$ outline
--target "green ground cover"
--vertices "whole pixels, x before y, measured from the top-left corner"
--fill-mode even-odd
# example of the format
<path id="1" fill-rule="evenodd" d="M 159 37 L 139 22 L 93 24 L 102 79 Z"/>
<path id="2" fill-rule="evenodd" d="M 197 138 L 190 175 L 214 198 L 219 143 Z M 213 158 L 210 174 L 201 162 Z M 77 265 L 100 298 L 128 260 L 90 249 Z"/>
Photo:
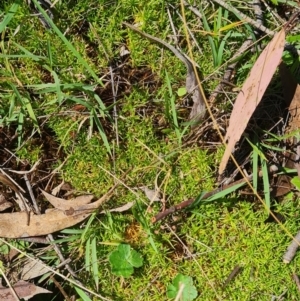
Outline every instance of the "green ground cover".
<path id="1" fill-rule="evenodd" d="M 103 207 L 107 210 L 135 201 L 135 206 L 127 212 L 94 215 L 82 225 L 58 234 L 57 238 L 65 256 L 71 258 L 73 267 L 84 286 L 110 300 L 170 300 L 167 295 L 168 288 L 178 274 L 192 277 L 193 285 L 197 292 L 196 300 L 272 300 L 284 293 L 285 300 L 297 300 L 300 296 L 291 274 L 298 272 L 299 255 L 288 265 L 282 264 L 282 256 L 290 241 L 287 231 L 295 235 L 298 230 L 298 207 L 292 192 L 273 208 L 286 217 L 285 229 L 275 223 L 265 223 L 268 214 L 261 204 L 235 192 L 213 203 L 201 204 L 193 209 L 177 213 L 159 223 L 151 224 L 151 218 L 162 209 L 162 203 L 154 202 L 149 210 L 149 200 L 139 187 L 146 186 L 152 189 L 157 185 L 165 198 L 167 208 L 215 187 L 217 170 L 224 150 L 220 142 L 211 136 L 198 139 L 192 136 L 193 130 L 185 125 L 189 112 L 186 97 L 176 94 L 185 84 L 186 68 L 173 54 L 124 27 L 122 21 L 141 25 L 139 29 L 173 44 L 174 37 L 168 16 L 168 10 L 174 25 L 179 31 L 178 46 L 188 52 L 185 34 L 185 25 L 192 32 L 198 44 L 192 43 L 193 56 L 199 67 L 204 89 L 208 96 L 218 83 L 224 71 L 223 65 L 253 31 L 248 25 L 237 25 L 238 19 L 232 14 L 212 3 L 199 0 L 197 5 L 208 22 L 200 21 L 186 6 L 185 11 L 186 24 L 182 23 L 180 2 L 155 0 L 145 1 L 124 0 L 118 1 L 58 1 L 53 10 L 55 28 L 47 31 L 25 2 L 10 0 L 0 4 L 2 21 L 10 18 L 8 25 L 2 23 L 0 42 L 0 130 L 9 128 L 19 134 L 10 146 L 20 160 L 27 160 L 31 165 L 43 158 L 46 142 L 36 143 L 37 137 L 50 137 L 54 142 L 49 146 L 56 159 L 51 166 L 52 170 L 59 167 L 59 177 L 72 185 L 78 192 L 92 193 L 99 198 L 120 178 L 123 184 L 117 187 L 112 198 Z M 128 278 L 113 272 L 110 256 L 122 244 L 131 245 L 123 265 L 133 273 Z M 246 52 L 236 73 L 235 85 L 242 84 L 259 52 Z M 61 282 L 62 286 L 70 296 L 76 294 L 76 300 L 100 300 L 97 296 L 75 289 L 73 284 Z M 220 117 L 229 114 L 236 93 L 228 94 L 216 106 Z M 115 88 L 119 89 L 115 113 L 109 65 L 121 67 L 115 69 Z M 41 258 L 51 266 L 56 259 L 55 251 L 47 249 Z M 231 2 L 253 18 L 250 3 Z M 226 280 L 236 265 L 240 266 L 240 273 L 225 286 Z M 58 292 L 42 300 L 63 300 Z M 265 17 L 275 31 L 272 14 L 268 12 Z M 130 52 L 126 59 L 120 55 L 123 46 Z M 37 250 L 28 247 L 26 251 L 34 256 Z M 50 280 L 43 285 L 50 288 L 54 285 Z M 115 253 L 115 258 L 119 255 L 118 263 L 123 261 L 122 255 Z"/>

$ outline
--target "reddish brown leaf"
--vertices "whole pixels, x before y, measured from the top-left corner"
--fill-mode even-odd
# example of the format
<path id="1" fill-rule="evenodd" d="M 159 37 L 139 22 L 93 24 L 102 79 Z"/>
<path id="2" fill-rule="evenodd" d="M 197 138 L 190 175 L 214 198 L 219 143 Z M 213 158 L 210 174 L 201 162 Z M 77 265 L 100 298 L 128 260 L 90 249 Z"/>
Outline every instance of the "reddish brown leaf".
<path id="1" fill-rule="evenodd" d="M 276 34 L 268 45 L 261 54 L 254 65 L 237 98 L 230 118 L 229 125 L 224 141 L 228 141 L 219 169 L 219 174 L 223 173 L 235 145 L 239 140 L 245 129 L 251 116 L 261 100 L 264 93 L 268 86 L 281 59 L 285 41 L 285 32 L 283 28 L 279 33 Z"/>

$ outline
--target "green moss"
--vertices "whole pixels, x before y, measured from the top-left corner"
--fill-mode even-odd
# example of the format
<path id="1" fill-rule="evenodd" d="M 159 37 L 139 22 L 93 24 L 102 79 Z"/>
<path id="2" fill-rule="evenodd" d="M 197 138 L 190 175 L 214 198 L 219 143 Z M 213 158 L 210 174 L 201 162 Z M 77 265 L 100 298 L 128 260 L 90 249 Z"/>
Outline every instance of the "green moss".
<path id="1" fill-rule="evenodd" d="M 126 82 L 126 93 L 117 99 L 118 124 L 114 123 L 111 107 L 106 111 L 95 98 L 94 90 L 99 91 L 100 87 L 55 33 L 44 29 L 37 18 L 31 16 L 27 6 L 22 4 L 6 30 L 10 41 L 1 41 L 1 53 L 9 55 L 25 54 L 18 44 L 43 59 L 4 57 L 0 56 L 0 64 L 5 67 L 0 70 L 1 117 L 24 112 L 25 126 L 31 126 L 29 112 L 19 104 L 12 108 L 12 84 L 16 86 L 21 96 L 29 98 L 34 112 L 54 133 L 55 139 L 66 154 L 67 159 L 61 170 L 61 177 L 72 184 L 76 190 L 100 197 L 119 179 L 121 183 L 110 200 L 100 208 L 107 210 L 135 201 L 135 207 L 123 213 L 109 213 L 96 215 L 81 228 L 76 226 L 77 235 L 70 235 L 70 241 L 61 245 L 66 257 L 71 257 L 81 280 L 86 287 L 96 291 L 93 272 L 85 264 L 88 239 L 97 239 L 96 255 L 99 268 L 99 286 L 102 294 L 114 300 L 167 300 L 166 289 L 178 272 L 192 277 L 199 292 L 198 300 L 268 300 L 286 290 L 288 300 L 297 299 L 297 292 L 290 273 L 297 271 L 299 256 L 288 266 L 282 264 L 281 257 L 289 241 L 285 232 L 297 233 L 299 221 L 297 203 L 288 200 L 277 206 L 277 210 L 289 216 L 285 231 L 277 225 L 264 223 L 266 216 L 262 208 L 255 213 L 252 204 L 239 200 L 237 193 L 212 204 L 201 204 L 191 212 L 187 211 L 177 212 L 158 224 L 151 224 L 151 218 L 163 209 L 164 204 L 157 202 L 152 204 L 138 187 L 145 186 L 152 188 L 158 186 L 163 194 L 166 207 L 170 207 L 214 188 L 216 171 L 224 151 L 223 147 L 208 151 L 194 144 L 182 144 L 179 135 L 183 130 L 189 108 L 182 107 L 183 100 L 176 94 L 177 88 L 185 86 L 186 68 L 173 54 L 122 26 L 122 21 L 138 24 L 144 31 L 173 44 L 172 33 L 166 9 L 170 9 L 174 24 L 178 30 L 178 46 L 188 53 L 183 24 L 176 11 L 164 1 L 152 0 L 148 1 L 126 0 L 112 2 L 83 0 L 83 1 L 57 1 L 54 22 L 99 77 L 107 74 L 110 61 L 120 59 L 120 47 L 125 45 L 130 52 L 130 57 L 121 62 L 121 69 L 115 71 L 115 85 Z M 207 36 L 194 14 L 186 10 L 187 23 L 201 49 L 191 41 L 193 53 L 203 78 L 214 75 L 203 83 L 207 95 L 215 88 L 222 70 L 215 70 Z M 144 256 L 144 265 L 127 280 L 112 275 L 107 257 L 119 242 L 129 243 Z M 155 80 L 154 88 L 144 83 L 139 72 L 134 83 L 127 83 L 128 79 L 122 72 L 125 65 L 135 70 L 147 67 L 153 72 Z M 33 164 L 42 156 L 42 148 L 29 139 L 17 154 L 21 159 L 26 159 Z M 249 36 L 248 30 L 241 26 L 225 46 L 224 60 L 230 57 L 242 42 L 242 35 Z M 238 69 L 236 76 L 237 85 L 242 84 L 255 59 L 254 55 L 250 54 L 246 61 L 251 63 Z M 237 264 L 244 270 L 224 288 L 222 286 L 226 278 Z M 215 25 L 215 10 L 209 6 L 204 10 L 212 29 Z M 170 109 L 170 99 L 173 94 L 179 127 L 177 127 Z M 60 83 L 51 90 L 40 90 L 42 84 L 55 83 Z M 85 104 L 87 109 L 83 112 L 72 109 L 75 104 Z M 94 119 L 89 117 L 96 112 L 102 127 L 97 127 Z M 105 135 L 112 151 L 110 155 L 102 135 Z M 166 71 L 169 75 L 172 94 L 168 89 Z M 229 104 L 214 104 L 227 111 Z M 78 84 L 62 91 L 64 84 Z M 11 1 L 5 1 L 5 12 L 9 7 Z M 111 105 L 110 93 L 106 105 Z M 87 92 L 86 85 L 94 87 Z"/>

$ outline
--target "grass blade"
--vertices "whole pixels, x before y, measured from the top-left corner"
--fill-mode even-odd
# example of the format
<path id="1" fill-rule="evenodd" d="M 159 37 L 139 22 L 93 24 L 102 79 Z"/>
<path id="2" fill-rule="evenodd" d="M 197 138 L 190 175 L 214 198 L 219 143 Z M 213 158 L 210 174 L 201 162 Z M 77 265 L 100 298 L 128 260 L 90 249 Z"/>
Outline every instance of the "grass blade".
<path id="1" fill-rule="evenodd" d="M 67 47 L 73 54 L 78 60 L 86 69 L 94 79 L 97 82 L 102 85 L 102 82 L 86 61 L 83 58 L 80 54 L 74 47 L 66 38 L 63 34 L 53 22 L 51 18 L 48 15 L 43 9 L 37 0 L 32 0 L 40 12 L 60 39 L 64 42 Z"/>
<path id="2" fill-rule="evenodd" d="M 91 243 L 91 248 L 92 266 L 92 271 L 96 287 L 96 288 L 98 292 L 99 286 L 99 275 L 98 264 L 97 253 L 96 242 L 96 238 L 94 237 Z"/>
<path id="3" fill-rule="evenodd" d="M 241 187 L 247 184 L 245 183 L 247 182 L 242 182 L 223 190 L 216 194 L 204 200 L 206 202 L 211 202 L 222 198 L 231 193 L 235 191 Z"/>
<path id="4" fill-rule="evenodd" d="M 85 256 L 85 268 L 88 273 L 90 270 L 91 261 L 90 254 L 91 254 L 90 249 L 90 238 L 88 238 L 87 242 L 86 240 Z"/>
<path id="5" fill-rule="evenodd" d="M 75 286 L 75 289 L 78 294 L 82 299 L 84 301 L 92 301 L 86 294 L 84 291 L 79 288 Z"/>
<path id="6" fill-rule="evenodd" d="M 19 5 L 20 1 L 15 1 L 9 9 L 8 13 L 6 15 L 0 24 L 0 33 L 2 32 L 12 19 L 16 12 L 17 12 Z"/>
<path id="7" fill-rule="evenodd" d="M 95 109 L 93 108 L 91 111 L 91 115 L 93 118 L 99 131 L 99 133 L 107 150 L 110 155 L 112 155 L 111 149 L 106 135 L 101 123 L 97 115 L 97 113 Z"/>
<path id="8" fill-rule="evenodd" d="M 256 149 L 253 149 L 252 161 L 253 171 L 253 186 L 255 191 L 257 192 L 258 186 L 258 151 L 257 153 Z"/>
<path id="9" fill-rule="evenodd" d="M 265 196 L 265 203 L 268 209 L 270 209 L 271 198 L 270 195 L 270 188 L 269 177 L 268 172 L 267 161 L 261 158 L 261 165 L 263 177 L 264 194 Z"/>

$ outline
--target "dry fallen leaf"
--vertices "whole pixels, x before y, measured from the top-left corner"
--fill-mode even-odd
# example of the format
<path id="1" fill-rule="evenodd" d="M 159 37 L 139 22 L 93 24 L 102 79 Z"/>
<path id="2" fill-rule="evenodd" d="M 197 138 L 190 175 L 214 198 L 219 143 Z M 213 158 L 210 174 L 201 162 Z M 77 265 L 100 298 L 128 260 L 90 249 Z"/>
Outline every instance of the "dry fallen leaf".
<path id="1" fill-rule="evenodd" d="M 223 173 L 235 145 L 239 140 L 245 129 L 251 116 L 260 102 L 268 86 L 279 63 L 280 62 L 285 42 L 285 30 L 283 29 L 278 33 L 276 34 L 261 54 L 254 65 L 237 98 L 231 115 L 226 135 L 224 139 L 228 141 L 219 169 L 219 174 Z"/>
<path id="2" fill-rule="evenodd" d="M 41 262 L 37 259 L 35 260 L 28 259 L 22 266 L 22 269 L 20 277 L 23 280 L 27 280 L 32 279 L 39 276 L 43 275 L 48 272 L 49 272 L 49 269 Z"/>
<path id="3" fill-rule="evenodd" d="M 138 187 L 143 191 L 144 191 L 144 192 L 146 196 L 150 201 L 152 204 L 152 202 L 156 202 L 161 201 L 161 197 L 162 198 L 160 191 L 159 193 L 159 190 L 153 189 L 153 190 L 148 188 L 147 186 L 140 186 L 142 187 Z"/>
<path id="4" fill-rule="evenodd" d="M 87 204 L 89 204 L 93 198 L 93 195 L 89 194 L 90 195 L 82 195 L 69 200 L 67 200 L 60 198 L 54 196 L 44 191 L 42 191 L 43 194 L 48 201 L 57 209 L 65 210 L 69 210 L 71 206 L 72 208 L 80 206 Z"/>
<path id="5" fill-rule="evenodd" d="M 34 285 L 34 284 L 24 281 L 19 281 L 14 285 L 12 286 L 15 292 L 20 299 L 28 300 L 35 296 L 35 295 L 45 293 L 52 293 L 52 292 L 42 288 Z M 16 300 L 12 293 L 10 288 L 3 287 L 0 283 L 0 300 L 3 301 L 14 301 Z"/>
<path id="6" fill-rule="evenodd" d="M 96 201 L 90 204 L 86 204 L 74 207 L 70 205 L 67 210 L 55 209 L 40 215 L 35 215 L 30 212 L 30 222 L 28 226 L 27 222 L 27 212 L 7 213 L 0 215 L 0 237 L 11 238 L 29 237 L 46 235 L 72 226 L 84 220 L 96 209 L 109 199 L 117 185 L 116 183 L 106 194 Z"/>

